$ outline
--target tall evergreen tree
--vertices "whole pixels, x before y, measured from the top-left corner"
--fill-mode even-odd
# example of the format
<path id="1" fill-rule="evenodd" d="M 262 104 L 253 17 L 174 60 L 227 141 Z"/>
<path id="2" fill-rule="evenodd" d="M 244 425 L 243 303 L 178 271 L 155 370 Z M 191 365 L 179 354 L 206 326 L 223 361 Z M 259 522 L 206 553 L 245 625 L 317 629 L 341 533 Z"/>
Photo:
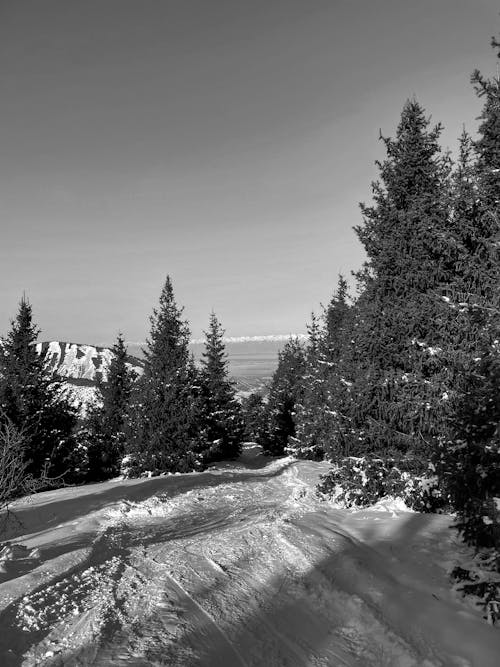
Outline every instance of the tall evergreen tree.
<path id="1" fill-rule="evenodd" d="M 272 380 L 264 417 L 264 426 L 258 443 L 262 445 L 264 451 L 273 455 L 282 455 L 289 443 L 289 438 L 293 438 L 296 434 L 296 427 L 295 420 L 296 410 L 301 399 L 303 377 L 306 369 L 306 362 L 304 348 L 297 339 L 291 338 L 279 354 L 278 365 Z"/>
<path id="2" fill-rule="evenodd" d="M 214 312 L 210 316 L 209 327 L 206 336 L 205 349 L 201 362 L 200 383 L 201 387 L 200 398 L 200 426 L 202 430 L 202 437 L 206 440 L 207 446 L 204 457 L 206 461 L 217 460 L 234 457 L 240 454 L 244 431 L 244 425 L 240 405 L 236 399 L 234 387 L 228 376 L 228 365 L 223 338 L 224 332 Z"/>
<path id="3" fill-rule="evenodd" d="M 76 480 L 79 476 L 73 456 L 75 445 L 73 434 L 76 423 L 76 413 L 70 404 L 64 392 L 64 383 L 50 374 L 45 368 L 43 358 L 36 352 L 36 343 L 40 331 L 33 322 L 32 308 L 27 299 L 23 297 L 16 317 L 7 336 L 3 341 L 0 357 L 0 422 L 10 424 L 23 433 L 24 456 L 28 462 L 27 472 L 35 478 L 39 477 L 43 474 L 53 477 L 65 474 L 67 480 Z"/>
<path id="4" fill-rule="evenodd" d="M 373 185 L 374 205 L 362 207 L 365 224 L 355 229 L 369 257 L 364 269 L 357 274 L 362 293 L 356 305 L 353 333 L 358 360 L 350 416 L 350 433 L 346 434 L 355 448 L 362 444 L 366 451 L 424 452 L 435 447 L 443 420 L 445 384 L 439 357 L 442 351 L 444 331 L 439 326 L 439 299 L 443 285 L 448 283 L 455 267 L 449 239 L 450 165 L 448 156 L 442 154 L 439 144 L 440 126 L 430 129 L 422 108 L 414 99 L 405 103 L 395 139 L 384 138 L 387 155 L 385 161 L 379 164 L 381 180 Z"/>
<path id="5" fill-rule="evenodd" d="M 325 350 L 325 354 L 330 361 L 334 362 L 340 358 L 345 340 L 345 335 L 348 330 L 347 321 L 351 309 L 349 303 L 349 293 L 348 284 L 343 275 L 339 275 L 337 288 L 324 312 L 325 332 L 324 344 Z"/>
<path id="6" fill-rule="evenodd" d="M 479 547 L 493 547 L 500 551 L 500 508 L 497 500 L 500 495 L 500 327 L 498 323 L 491 332 L 495 336 L 487 349 L 483 348 L 469 372 L 467 391 L 463 393 L 454 415 L 452 426 L 453 439 L 445 444 L 437 471 L 443 475 L 445 488 L 459 516 L 458 526 L 467 542 Z M 500 319 L 500 309 L 497 316 Z"/>
<path id="7" fill-rule="evenodd" d="M 251 442 L 258 442 L 264 425 L 265 403 L 262 395 L 258 392 L 254 392 L 242 399 L 241 407 L 245 426 L 244 437 L 245 440 Z"/>
<path id="8" fill-rule="evenodd" d="M 309 344 L 306 351 L 306 371 L 304 375 L 301 399 L 297 407 L 295 437 L 291 437 L 287 451 L 297 457 L 321 459 L 326 455 L 331 458 L 344 453 L 345 404 L 350 402 L 350 392 L 352 370 L 348 368 L 347 359 L 351 335 L 351 308 L 348 302 L 348 286 L 344 276 L 339 276 L 337 288 L 329 304 L 324 310 L 321 324 L 314 320 L 310 328 Z"/>
<path id="9" fill-rule="evenodd" d="M 500 548 L 500 509 L 494 500 L 500 496 L 500 247 L 500 82 L 498 77 L 489 80 L 476 71 L 471 78 L 478 96 L 484 99 L 477 142 L 462 138 L 461 159 L 459 163 L 454 211 L 457 235 L 461 243 L 459 278 L 451 287 L 447 306 L 461 330 L 456 342 L 458 400 L 450 420 L 451 438 L 446 440 L 442 448 L 439 465 L 443 481 L 460 518 L 459 525 L 467 542 L 480 546 Z M 494 39 L 492 44 L 500 57 L 500 43 Z"/>
<path id="10" fill-rule="evenodd" d="M 500 164 L 500 108 L 499 99 L 500 79 L 499 75 L 490 79 L 483 76 L 477 69 L 472 76 L 472 80 L 477 96 L 485 100 L 480 118 L 479 137 L 475 144 L 478 158 L 477 165 L 481 187 L 481 198 L 485 207 L 490 213 L 488 220 L 493 232 L 498 231 L 498 221 L 495 214 L 500 202 L 500 178 L 498 169 Z M 500 41 L 493 38 L 491 44 L 493 48 L 497 53 L 497 57 L 500 57 Z"/>
<path id="11" fill-rule="evenodd" d="M 151 319 L 151 332 L 144 351 L 146 359 L 144 373 L 135 390 L 127 432 L 127 450 L 133 461 L 132 471 L 139 474 L 148 470 L 154 474 L 167 471 L 187 471 L 200 464 L 201 459 L 198 427 L 196 421 L 197 402 L 195 398 L 197 378 L 188 349 L 190 333 L 187 322 L 182 319 L 182 309 L 177 306 L 170 277 L 168 275 L 159 299 L 159 309 L 154 309 Z"/>
<path id="12" fill-rule="evenodd" d="M 127 351 L 123 337 L 120 333 L 112 349 L 113 355 L 105 382 L 101 377 L 98 382 L 98 389 L 100 396 L 100 401 L 90 410 L 86 423 L 88 450 L 88 478 L 93 481 L 110 478 L 118 474 L 125 447 L 125 429 L 133 383 L 136 378 L 135 372 L 131 371 L 127 363 Z"/>

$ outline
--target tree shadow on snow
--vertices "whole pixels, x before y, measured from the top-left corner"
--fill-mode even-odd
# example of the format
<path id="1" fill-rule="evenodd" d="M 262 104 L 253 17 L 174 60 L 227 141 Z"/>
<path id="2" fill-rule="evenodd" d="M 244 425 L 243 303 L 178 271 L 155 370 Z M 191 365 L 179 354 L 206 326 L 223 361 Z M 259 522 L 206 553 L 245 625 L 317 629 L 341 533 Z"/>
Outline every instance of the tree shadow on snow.
<path id="1" fill-rule="evenodd" d="M 219 571 L 215 568 L 207 586 L 207 576 L 185 592 L 185 610 L 175 644 L 162 645 L 162 634 L 172 620 L 161 604 L 150 617 L 141 620 L 140 632 L 148 648 L 140 658 L 133 643 L 138 637 L 119 632 L 99 646 L 87 645 L 39 664 L 49 665 L 76 664 L 147 666 L 170 665 L 189 667 L 309 666 L 315 664 L 356 667 L 381 667 L 430 664 L 462 664 L 461 659 L 482 667 L 497 667 L 500 644 L 500 635 L 479 619 L 461 611 L 459 602 L 438 592 L 449 588 L 444 571 L 438 571 L 429 556 L 428 573 L 422 563 L 440 533 L 449 530 L 450 518 L 404 513 L 390 521 L 387 514 L 349 513 L 326 505 L 293 517 L 278 527 L 291 546 L 282 562 L 274 564 L 270 571 L 248 554 L 240 555 Z M 220 508 L 201 517 L 179 516 L 175 525 L 145 527 L 123 545 L 126 551 L 137 545 L 149 546 L 212 531 L 220 516 Z M 9 667 L 22 664 L 21 653 L 44 637 L 30 634 L 29 645 L 21 634 L 10 644 L 0 639 L 0 664 Z M 246 514 L 222 517 L 223 526 L 229 527 L 249 519 Z M 8 633 L 14 620 L 11 610 L 0 617 L 0 624 Z M 210 479 L 194 488 L 224 483 L 228 480 Z M 254 475 L 237 474 L 237 481 L 258 481 Z M 255 506 L 255 517 L 267 508 Z M 277 476 L 281 470 L 259 478 Z M 211 564 L 205 564 L 205 576 Z"/>

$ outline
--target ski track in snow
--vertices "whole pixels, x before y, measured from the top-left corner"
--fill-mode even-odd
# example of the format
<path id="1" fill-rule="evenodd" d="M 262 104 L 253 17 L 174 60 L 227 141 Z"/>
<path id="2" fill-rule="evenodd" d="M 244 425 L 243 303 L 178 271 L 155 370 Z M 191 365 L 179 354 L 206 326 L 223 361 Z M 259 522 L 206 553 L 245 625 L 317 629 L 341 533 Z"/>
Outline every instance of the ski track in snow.
<path id="1" fill-rule="evenodd" d="M 347 667 L 495 667 L 499 664 L 500 634 L 455 595 L 446 576 L 457 550 L 465 551 L 450 526 L 450 517 L 402 512 L 391 507 L 388 511 L 346 511 L 319 500 L 313 491 L 319 474 L 327 469 L 324 464 L 283 459 L 268 461 L 249 447 L 240 461 L 205 473 L 127 482 L 113 482 L 40 494 L 28 505 L 19 507 L 26 528 L 12 540 L 0 579 L 0 666 L 63 666 L 70 665 L 246 667 L 276 666 Z"/>

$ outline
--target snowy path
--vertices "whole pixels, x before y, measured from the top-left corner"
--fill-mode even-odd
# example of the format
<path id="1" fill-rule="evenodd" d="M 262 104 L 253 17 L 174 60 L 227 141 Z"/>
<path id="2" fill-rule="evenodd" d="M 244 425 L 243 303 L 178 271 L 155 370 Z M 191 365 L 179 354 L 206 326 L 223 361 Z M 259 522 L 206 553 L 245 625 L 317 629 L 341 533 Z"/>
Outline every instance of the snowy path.
<path id="1" fill-rule="evenodd" d="M 466 606 L 450 589 L 446 573 L 459 546 L 448 517 L 399 512 L 342 511 L 316 499 L 313 489 L 324 464 L 283 460 L 267 461 L 249 449 L 241 462 L 207 473 L 135 481 L 115 482 L 39 494 L 31 504 L 18 507 L 24 526 L 11 541 L 10 554 L 0 575 L 0 665 L 110 665 L 202 667 L 305 666 L 451 666 L 496 667 L 500 662 L 500 632 L 481 621 L 480 614 Z"/>

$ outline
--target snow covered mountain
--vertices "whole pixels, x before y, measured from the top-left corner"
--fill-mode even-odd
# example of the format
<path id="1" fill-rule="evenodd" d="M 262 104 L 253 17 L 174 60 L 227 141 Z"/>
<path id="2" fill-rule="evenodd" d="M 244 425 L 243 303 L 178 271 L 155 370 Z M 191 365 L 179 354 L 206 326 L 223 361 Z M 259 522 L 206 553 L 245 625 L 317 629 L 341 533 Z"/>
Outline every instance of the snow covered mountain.
<path id="1" fill-rule="evenodd" d="M 82 415 L 87 411 L 89 405 L 97 399 L 97 380 L 107 381 L 109 369 L 114 354 L 110 348 L 90 345 L 56 341 L 47 341 L 36 344 L 37 352 L 42 355 L 48 368 L 67 381 L 68 395 L 71 401 L 80 410 Z M 128 367 L 139 375 L 143 373 L 144 363 L 141 359 L 128 355 Z"/>
<path id="2" fill-rule="evenodd" d="M 109 367 L 113 358 L 113 351 L 109 348 L 89 345 L 55 341 L 38 343 L 36 346 L 37 352 L 44 357 L 48 368 L 65 378 L 78 384 L 95 383 L 98 379 L 107 380 Z M 144 364 L 142 360 L 129 355 L 128 366 L 138 374 L 142 373 Z"/>

